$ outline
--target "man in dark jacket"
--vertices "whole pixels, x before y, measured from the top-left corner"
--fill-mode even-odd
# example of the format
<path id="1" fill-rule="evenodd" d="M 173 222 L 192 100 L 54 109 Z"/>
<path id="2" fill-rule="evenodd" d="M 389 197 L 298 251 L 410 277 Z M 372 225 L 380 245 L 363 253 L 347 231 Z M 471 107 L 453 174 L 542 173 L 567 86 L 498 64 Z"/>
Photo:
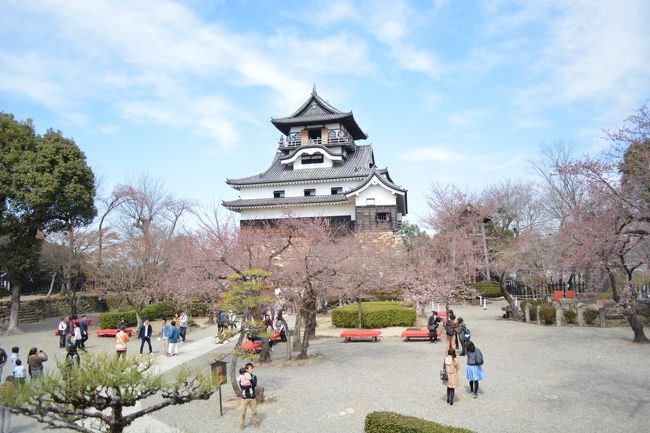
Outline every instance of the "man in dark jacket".
<path id="1" fill-rule="evenodd" d="M 440 319 L 437 315 L 437 311 L 432 311 L 432 315 L 429 318 L 427 327 L 429 331 L 429 339 L 431 343 L 436 343 L 438 340 L 437 335 L 437 331 L 439 324 L 441 320 Z"/>
<path id="2" fill-rule="evenodd" d="M 3 377 L 2 375 L 3 369 L 4 366 L 8 359 L 8 357 L 6 352 L 4 349 L 0 348 L 0 382 Z M 9 372 L 12 374 L 13 374 L 13 372 Z"/>
<path id="3" fill-rule="evenodd" d="M 140 349 L 140 353 L 142 356 L 145 343 L 145 341 L 148 345 L 149 349 L 149 353 L 152 353 L 151 337 L 152 335 L 152 326 L 146 318 L 143 323 L 139 329 L 138 337 L 141 341 Z"/>
<path id="4" fill-rule="evenodd" d="M 242 431 L 245 427 L 245 417 L 248 406 L 250 407 L 252 412 L 253 422 L 256 428 L 260 426 L 260 421 L 257 414 L 256 405 L 256 398 L 255 389 L 257 385 L 257 376 L 253 373 L 254 367 L 252 363 L 247 363 L 245 366 L 246 371 L 250 376 L 250 385 L 242 386 L 242 382 L 240 381 L 241 394 L 240 413 L 240 428 Z"/>
<path id="5" fill-rule="evenodd" d="M 88 324 L 86 315 L 82 315 L 81 319 L 79 323 L 79 326 L 81 334 L 81 340 L 79 344 L 79 346 L 83 351 L 87 351 L 86 350 L 85 342 L 89 339 L 88 332 Z"/>

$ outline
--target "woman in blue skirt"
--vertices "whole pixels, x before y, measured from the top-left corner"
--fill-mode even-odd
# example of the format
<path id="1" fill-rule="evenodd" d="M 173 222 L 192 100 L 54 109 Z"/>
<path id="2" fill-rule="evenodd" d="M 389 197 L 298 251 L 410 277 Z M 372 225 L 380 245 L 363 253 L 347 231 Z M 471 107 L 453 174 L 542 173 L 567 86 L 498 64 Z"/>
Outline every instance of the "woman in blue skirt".
<path id="1" fill-rule="evenodd" d="M 470 389 L 476 399 L 477 397 L 479 386 L 479 381 L 484 379 L 484 373 L 482 369 L 483 362 L 484 362 L 482 353 L 480 349 L 476 348 L 473 342 L 469 341 L 466 345 L 467 357 L 467 371 L 466 369 L 467 378 L 470 383 Z"/>

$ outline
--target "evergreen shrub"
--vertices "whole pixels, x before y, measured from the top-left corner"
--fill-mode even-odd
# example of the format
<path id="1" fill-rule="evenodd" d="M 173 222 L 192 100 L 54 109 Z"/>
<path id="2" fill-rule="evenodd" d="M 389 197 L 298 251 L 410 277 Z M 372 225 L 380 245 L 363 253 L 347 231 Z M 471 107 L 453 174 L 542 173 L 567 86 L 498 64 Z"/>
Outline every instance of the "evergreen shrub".
<path id="1" fill-rule="evenodd" d="M 520 306 L 522 313 L 523 314 L 525 318 L 525 309 L 527 304 L 529 307 L 530 320 L 532 321 L 536 321 L 537 319 L 537 306 L 541 304 L 541 302 L 537 300 L 529 300 L 531 301 L 526 300 L 521 302 Z"/>
<path id="2" fill-rule="evenodd" d="M 576 323 L 576 319 L 577 315 L 576 311 L 572 309 L 568 309 L 570 310 L 565 310 L 563 311 L 563 315 L 565 320 L 567 324 L 572 324 Z"/>
<path id="3" fill-rule="evenodd" d="M 593 324 L 596 319 L 598 316 L 598 311 L 591 308 L 589 308 L 584 311 L 584 318 L 586 323 L 589 324 Z"/>
<path id="4" fill-rule="evenodd" d="M 502 296 L 501 290 L 499 285 L 495 283 L 487 281 L 481 281 L 474 283 L 474 287 L 481 296 L 489 298 L 496 298 Z"/>
<path id="5" fill-rule="evenodd" d="M 397 302 L 362 302 L 361 328 L 380 328 L 394 326 L 411 326 L 415 323 L 416 317 L 416 313 L 414 309 L 403 306 Z M 357 303 L 336 308 L 332 312 L 332 323 L 334 327 L 353 328 L 358 327 L 359 324 L 358 309 Z"/>
<path id="6" fill-rule="evenodd" d="M 556 311 L 554 306 L 549 304 L 542 306 L 542 307 L 540 311 L 540 317 L 544 324 L 550 325 L 549 324 L 554 324 L 556 317 Z"/>
<path id="7" fill-rule="evenodd" d="M 176 312 L 176 308 L 174 305 L 167 303 L 153 303 L 145 306 L 142 310 L 142 319 L 153 320 L 165 318 L 169 319 L 169 318 L 173 317 Z"/>
<path id="8" fill-rule="evenodd" d="M 415 417 L 402 415 L 394 412 L 372 412 L 367 415 L 365 421 L 365 433 L 473 433 L 469 430 L 445 425 Z"/>
<path id="9" fill-rule="evenodd" d="M 136 315 L 134 310 L 123 310 L 125 311 L 109 312 L 101 313 L 99 316 L 99 323 L 100 329 L 116 329 L 120 321 L 124 320 L 127 326 L 133 326 L 137 325 L 137 320 Z"/>

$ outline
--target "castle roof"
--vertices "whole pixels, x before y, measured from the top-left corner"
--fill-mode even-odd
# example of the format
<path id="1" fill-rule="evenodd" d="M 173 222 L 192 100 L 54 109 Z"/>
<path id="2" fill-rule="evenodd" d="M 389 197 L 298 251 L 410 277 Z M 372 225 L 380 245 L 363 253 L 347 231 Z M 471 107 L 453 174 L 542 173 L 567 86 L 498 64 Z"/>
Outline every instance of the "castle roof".
<path id="1" fill-rule="evenodd" d="M 334 204 L 348 204 L 348 198 L 344 195 L 340 194 L 338 195 L 325 195 L 303 196 L 293 197 L 271 198 L 247 199 L 243 200 L 241 199 L 229 201 L 223 201 L 223 206 L 232 210 L 239 210 L 248 208 L 271 207 L 284 207 L 301 206 L 325 204 L 329 205 Z"/>
<path id="2" fill-rule="evenodd" d="M 288 135 L 292 126 L 304 126 L 315 125 L 338 122 L 343 124 L 354 140 L 369 138 L 361 129 L 354 118 L 352 111 L 348 112 L 342 112 L 321 98 L 317 93 L 315 87 L 310 96 L 302 106 L 291 115 L 287 117 L 275 118 L 271 120 L 274 126 L 280 130 L 284 135 Z"/>
<path id="3" fill-rule="evenodd" d="M 265 184 L 289 183 L 294 182 L 319 181 L 347 179 L 364 179 L 373 171 L 375 162 L 372 145 L 367 145 L 363 146 L 356 146 L 356 151 L 348 153 L 347 158 L 342 164 L 337 164 L 333 167 L 325 168 L 314 168 L 293 170 L 292 167 L 282 164 L 282 160 L 286 159 L 288 156 L 281 152 L 277 152 L 270 168 L 264 172 L 253 176 L 235 179 L 227 179 L 225 182 L 235 188 Z"/>

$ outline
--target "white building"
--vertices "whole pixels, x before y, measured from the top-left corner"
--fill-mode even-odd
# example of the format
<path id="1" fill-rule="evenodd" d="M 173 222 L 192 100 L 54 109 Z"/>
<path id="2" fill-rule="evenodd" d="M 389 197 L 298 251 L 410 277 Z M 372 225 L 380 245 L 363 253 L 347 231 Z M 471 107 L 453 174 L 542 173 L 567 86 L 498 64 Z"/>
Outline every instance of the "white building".
<path id="1" fill-rule="evenodd" d="M 240 192 L 239 200 L 224 201 L 223 206 L 241 214 L 240 225 L 254 225 L 273 224 L 283 218 L 323 218 L 331 224 L 340 224 L 362 229 L 398 230 L 403 216 L 407 214 L 407 190 L 393 183 L 386 168 L 376 168 L 372 145 L 358 145 L 355 140 L 366 140 L 367 136 L 356 123 L 352 112 L 341 112 L 318 96 L 315 87 L 310 97 L 295 113 L 288 117 L 272 119 L 272 123 L 283 133 L 270 168 L 262 173 L 253 176 L 226 180 L 227 184 Z"/>

